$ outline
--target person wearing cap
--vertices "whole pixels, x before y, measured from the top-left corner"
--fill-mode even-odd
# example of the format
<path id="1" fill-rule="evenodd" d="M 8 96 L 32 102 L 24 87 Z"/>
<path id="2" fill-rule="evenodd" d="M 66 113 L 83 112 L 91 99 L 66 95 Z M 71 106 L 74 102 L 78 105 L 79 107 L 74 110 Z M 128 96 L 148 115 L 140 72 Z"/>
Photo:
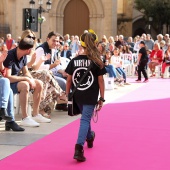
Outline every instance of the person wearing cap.
<path id="1" fill-rule="evenodd" d="M 148 82 L 148 76 L 146 71 L 146 67 L 148 62 L 148 56 L 145 45 L 144 41 L 142 41 L 139 43 L 140 49 L 138 55 L 137 69 L 138 73 L 138 80 L 137 78 L 136 82 L 141 82 L 141 73 L 142 73 L 145 79 L 143 82 L 146 82 L 144 83 Z"/>
<path id="2" fill-rule="evenodd" d="M 96 34 L 95 34 L 93 30 L 89 30 L 88 33 L 84 33 L 80 38 L 80 42 L 82 47 L 84 48 L 84 52 L 79 55 L 71 60 L 68 65 L 66 69 L 66 71 L 68 74 L 66 88 L 66 94 L 68 95 L 71 89 L 73 90 L 80 80 L 82 76 L 83 75 L 84 75 L 89 66 L 93 66 L 85 77 L 80 85 L 76 90 L 74 94 L 74 100 L 78 105 L 82 114 L 81 115 L 78 137 L 75 147 L 74 159 L 78 161 L 84 162 L 86 159 L 84 155 L 84 152 L 83 147 L 86 141 L 87 141 L 87 147 L 92 149 L 95 136 L 95 132 L 91 130 L 91 118 L 92 118 L 95 107 L 97 104 L 97 110 L 100 110 L 102 108 L 104 100 L 104 82 L 103 75 L 107 73 L 106 72 L 103 61 L 102 61 L 100 56 L 101 56 L 97 48 L 96 44 L 98 39 Z M 100 97 L 98 101 L 99 90 L 100 92 Z"/>

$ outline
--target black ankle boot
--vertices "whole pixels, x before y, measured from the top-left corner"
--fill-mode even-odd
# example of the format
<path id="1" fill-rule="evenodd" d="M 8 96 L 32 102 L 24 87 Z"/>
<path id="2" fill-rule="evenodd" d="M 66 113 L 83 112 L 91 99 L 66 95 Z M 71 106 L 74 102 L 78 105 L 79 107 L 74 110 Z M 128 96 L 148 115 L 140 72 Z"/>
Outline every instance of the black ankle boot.
<path id="1" fill-rule="evenodd" d="M 25 129 L 21 127 L 14 121 L 10 122 L 6 122 L 5 125 L 5 130 L 8 131 L 11 129 L 14 131 L 24 131 Z"/>
<path id="2" fill-rule="evenodd" d="M 86 157 L 85 159 L 84 154 L 83 146 L 78 144 L 75 145 L 75 150 L 74 157 L 73 158 L 80 162 L 82 162 L 86 161 Z"/>
<path id="3" fill-rule="evenodd" d="M 88 148 L 92 148 L 93 146 L 93 142 L 95 138 L 95 132 L 93 131 L 91 131 L 92 138 L 90 139 L 86 139 Z"/>
<path id="4" fill-rule="evenodd" d="M 0 118 L 8 121 L 12 120 L 12 117 L 8 116 L 7 112 L 5 108 L 0 108 Z"/>

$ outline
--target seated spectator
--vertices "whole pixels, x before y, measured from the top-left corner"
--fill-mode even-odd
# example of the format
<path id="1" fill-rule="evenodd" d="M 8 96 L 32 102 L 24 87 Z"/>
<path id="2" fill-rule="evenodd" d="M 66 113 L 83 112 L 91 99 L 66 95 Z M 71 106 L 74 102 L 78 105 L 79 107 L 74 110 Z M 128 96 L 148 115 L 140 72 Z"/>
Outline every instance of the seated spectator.
<path id="1" fill-rule="evenodd" d="M 1 74 L 4 74 L 5 73 L 5 69 L 3 63 L 3 62 L 5 59 L 7 55 L 7 52 L 3 51 L 5 52 L 0 53 L 0 86 L 3 88 L 0 88 L 0 95 L 1 93 L 0 98 L 0 122 L 2 119 L 6 120 L 10 120 L 13 118 L 10 116 L 8 116 L 6 109 L 7 107 L 8 99 L 9 95 L 5 94 L 6 91 L 7 93 L 10 91 L 10 87 L 8 88 L 9 87 L 4 85 L 9 83 L 8 82 L 9 80 L 5 78 L 3 78 Z"/>
<path id="2" fill-rule="evenodd" d="M 151 39 L 151 35 L 149 34 L 146 35 L 146 40 L 144 42 L 146 46 L 147 49 L 153 50 L 154 45 L 154 41 Z"/>
<path id="3" fill-rule="evenodd" d="M 108 39 L 108 43 L 110 44 L 114 44 L 115 42 L 113 35 L 112 37 L 111 35 Z"/>
<path id="4" fill-rule="evenodd" d="M 154 43 L 156 44 L 157 43 L 161 44 L 160 43 L 163 39 L 163 35 L 162 34 L 158 34 L 157 37 L 157 41 L 156 39 Z"/>
<path id="5" fill-rule="evenodd" d="M 113 52 L 115 47 L 114 43 L 110 43 L 108 48 L 111 53 L 111 57 L 113 54 Z"/>
<path id="6" fill-rule="evenodd" d="M 168 45 L 168 49 L 166 51 L 164 55 L 164 59 L 162 65 L 162 70 L 161 68 L 162 71 L 161 78 L 165 78 L 164 77 L 165 68 L 168 66 L 170 66 L 170 45 Z"/>
<path id="7" fill-rule="evenodd" d="M 67 58 L 71 60 L 71 58 L 70 58 L 72 55 L 71 50 L 69 50 L 69 44 L 68 43 L 64 43 L 63 50 L 61 52 L 61 57 Z"/>
<path id="8" fill-rule="evenodd" d="M 129 68 L 130 69 L 132 61 L 132 52 L 130 50 L 129 45 L 124 45 L 123 48 L 122 53 L 120 53 L 122 60 L 122 65 L 124 69 L 127 68 Z"/>
<path id="9" fill-rule="evenodd" d="M 127 44 L 124 39 L 124 36 L 123 35 L 119 35 L 119 37 L 118 41 L 116 41 L 115 45 L 118 49 L 121 45 L 122 46 Z"/>
<path id="10" fill-rule="evenodd" d="M 160 43 L 160 49 L 164 51 L 163 52 L 164 54 L 167 49 L 166 43 L 163 39 Z"/>
<path id="11" fill-rule="evenodd" d="M 104 36 L 103 34 L 102 39 L 102 43 L 105 44 L 107 50 L 109 43 L 109 42 L 105 34 Z"/>
<path id="12" fill-rule="evenodd" d="M 133 50 L 135 43 L 133 42 L 133 38 L 132 37 L 128 37 L 127 43 L 131 52 L 133 53 L 134 51 Z"/>
<path id="13" fill-rule="evenodd" d="M 5 42 L 6 45 L 8 50 L 14 49 L 13 48 L 13 47 L 15 44 L 15 40 L 13 39 L 12 38 L 11 34 L 7 34 L 6 37 L 7 38 Z"/>
<path id="14" fill-rule="evenodd" d="M 71 35 L 67 34 L 64 36 L 64 43 L 68 43 L 69 47 L 71 43 L 71 41 L 70 36 Z"/>
<path id="15" fill-rule="evenodd" d="M 20 42 L 18 47 L 13 49 L 9 51 L 6 60 L 4 61 L 4 65 L 6 68 L 6 77 L 10 80 L 10 84 L 11 88 L 12 89 L 14 94 L 19 94 L 20 103 L 21 107 L 22 117 L 21 125 L 24 126 L 36 127 L 40 125 L 39 123 L 44 123 L 51 122 L 51 120 L 43 117 L 39 112 L 39 106 L 41 98 L 43 86 L 43 84 L 40 80 L 34 79 L 33 78 L 29 72 L 27 66 L 27 55 L 29 55 L 31 51 L 31 50 L 34 46 L 34 41 L 29 38 L 25 38 L 20 41 Z M 33 108 L 32 117 L 29 117 L 27 111 L 28 99 L 30 90 L 33 94 Z M 22 76 L 19 75 L 22 73 Z"/>
<path id="16" fill-rule="evenodd" d="M 155 75 L 155 68 L 156 66 L 161 64 L 163 59 L 163 52 L 160 48 L 160 44 L 159 43 L 155 43 L 154 46 L 154 47 L 150 55 L 150 60 L 149 65 L 148 65 L 150 69 L 152 74 L 151 73 L 151 77 L 154 77 Z"/>
<path id="17" fill-rule="evenodd" d="M 106 53 L 106 46 L 103 42 L 99 42 L 97 46 L 98 49 L 101 55 L 101 59 L 103 60 Z"/>
<path id="18" fill-rule="evenodd" d="M 114 49 L 114 54 L 111 59 L 112 61 L 111 62 L 118 72 L 119 74 L 123 76 L 124 81 L 124 85 L 128 85 L 130 84 L 126 82 L 126 74 L 122 67 L 122 61 L 121 57 L 119 53 L 119 49 L 117 48 Z"/>
<path id="19" fill-rule="evenodd" d="M 111 54 L 109 50 L 106 50 L 106 55 L 104 56 L 104 60 L 105 68 L 107 72 L 109 75 L 109 77 L 113 78 L 114 83 L 115 82 L 118 82 L 118 85 L 121 86 L 123 85 L 121 84 L 124 79 L 122 78 L 118 78 L 116 69 L 114 67 L 111 63 Z"/>
<path id="20" fill-rule="evenodd" d="M 56 49 L 56 47 L 60 45 L 59 39 L 60 37 L 60 35 L 52 31 L 52 32 L 49 33 L 47 37 L 47 41 L 45 42 L 36 49 L 36 59 L 34 64 L 33 65 L 34 70 L 48 70 L 48 71 L 58 66 L 58 71 L 61 70 L 59 66 L 60 64 L 60 60 L 56 59 L 58 60 L 55 59 L 54 49 Z M 56 80 L 63 91 L 67 90 L 66 89 L 66 80 L 62 77 L 57 76 L 59 75 L 53 75 Z M 67 104 L 65 103 L 61 104 L 57 104 L 55 108 L 58 110 L 62 110 L 67 111 Z M 42 57 L 45 56 L 47 55 L 45 54 L 50 54 L 50 57 L 49 57 L 44 60 L 42 60 Z M 63 71 L 62 72 L 58 72 L 60 73 L 64 76 L 66 76 L 66 72 L 65 75 Z"/>
<path id="21" fill-rule="evenodd" d="M 58 83 L 55 79 L 51 71 L 47 70 L 35 70 L 34 68 L 36 65 L 35 61 L 36 59 L 36 54 L 33 50 L 34 54 L 33 53 L 27 56 L 30 60 L 27 65 L 33 78 L 41 80 L 43 83 L 43 98 L 40 103 L 39 109 L 39 113 L 43 115 L 45 117 L 50 118 L 50 115 L 54 108 L 57 102 L 59 104 L 57 105 L 63 104 L 67 104 L 67 99 L 65 94 L 61 88 L 60 87 Z M 30 30 L 25 30 L 22 34 L 22 39 L 26 38 L 25 37 L 36 37 L 34 32 Z M 50 58 L 50 55 L 46 55 L 46 57 L 42 56 L 40 59 L 40 60 L 44 60 L 39 62 L 43 62 Z M 36 46 L 36 38 L 35 38 L 34 43 Z"/>
<path id="22" fill-rule="evenodd" d="M 7 78 L 3 78 L 0 74 L 0 95 L 0 120 L 2 119 L 6 120 L 5 125 L 5 130 L 8 131 L 11 129 L 14 131 L 24 131 L 24 128 L 21 128 L 15 121 L 14 114 L 13 97 L 13 93 L 10 87 L 10 83 L 8 79 Z M 4 53 L 0 54 L 0 72 L 5 75 L 5 68 L 3 64 L 3 62 L 5 59 L 7 55 L 7 52 L 2 52 Z"/>
<path id="23" fill-rule="evenodd" d="M 80 45 L 79 37 L 76 35 L 75 34 L 74 39 L 71 43 L 70 46 L 71 51 L 73 56 L 76 56 L 78 50 Z"/>

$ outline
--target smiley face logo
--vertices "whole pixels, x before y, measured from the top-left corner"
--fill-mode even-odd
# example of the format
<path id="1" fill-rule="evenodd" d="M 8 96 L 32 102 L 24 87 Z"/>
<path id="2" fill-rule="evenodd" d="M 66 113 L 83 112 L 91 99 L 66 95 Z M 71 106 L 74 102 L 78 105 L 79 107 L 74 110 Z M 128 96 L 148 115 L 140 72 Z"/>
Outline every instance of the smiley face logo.
<path id="1" fill-rule="evenodd" d="M 78 90 L 79 90 L 83 91 L 87 89 L 92 85 L 94 81 L 94 77 L 91 71 L 89 71 L 85 78 L 84 78 L 82 82 L 78 88 Z M 75 87 L 77 84 L 78 84 L 82 77 L 85 73 L 87 69 L 88 68 L 84 68 L 80 67 L 82 68 L 77 68 L 74 72 L 72 77 L 72 81 Z"/>

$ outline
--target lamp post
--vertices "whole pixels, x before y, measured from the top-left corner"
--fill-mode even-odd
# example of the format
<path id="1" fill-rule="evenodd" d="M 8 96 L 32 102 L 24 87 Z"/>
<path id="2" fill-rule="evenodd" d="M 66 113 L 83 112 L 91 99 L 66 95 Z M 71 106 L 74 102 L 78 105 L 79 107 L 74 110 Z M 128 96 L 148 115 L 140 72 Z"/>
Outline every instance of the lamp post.
<path id="1" fill-rule="evenodd" d="M 44 23 L 45 18 L 43 16 L 42 18 L 42 13 L 48 13 L 52 6 L 51 7 L 52 4 L 50 0 L 47 1 L 46 4 L 46 8 L 45 10 L 42 6 L 43 4 L 43 0 L 38 0 L 38 6 L 39 4 L 38 10 L 39 16 L 38 21 L 40 25 L 40 34 L 39 38 L 41 39 L 41 28 L 43 21 Z M 30 2 L 30 8 L 33 8 L 31 9 L 35 8 L 35 1 L 34 0 L 30 0 L 29 4 Z"/>

